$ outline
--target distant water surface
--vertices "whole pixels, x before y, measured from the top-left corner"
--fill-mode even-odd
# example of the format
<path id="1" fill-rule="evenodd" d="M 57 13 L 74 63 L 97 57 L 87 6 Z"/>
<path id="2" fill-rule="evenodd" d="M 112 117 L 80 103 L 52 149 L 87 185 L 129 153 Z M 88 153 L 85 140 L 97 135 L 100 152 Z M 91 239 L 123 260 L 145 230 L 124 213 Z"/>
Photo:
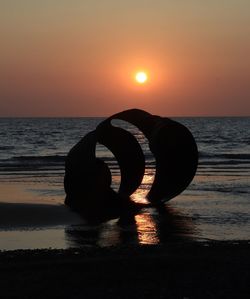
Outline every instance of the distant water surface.
<path id="1" fill-rule="evenodd" d="M 189 187 L 180 195 L 169 202 L 165 211 L 159 216 L 158 212 L 153 209 L 144 209 L 136 218 L 136 225 L 132 227 L 119 227 L 114 219 L 98 227 L 79 226 L 69 226 L 54 228 L 48 232 L 47 237 L 57 233 L 61 241 L 57 243 L 51 243 L 51 247 L 91 246 L 96 245 L 103 246 L 125 244 L 156 244 L 185 239 L 204 240 L 250 240 L 250 200 L 249 196 L 250 186 L 250 117 L 236 118 L 197 118 L 177 118 L 176 120 L 187 126 L 191 131 L 197 142 L 200 156 L 198 170 L 195 178 Z M 0 118 L 0 202 L 24 203 L 31 202 L 62 204 L 64 200 L 63 182 L 65 157 L 72 146 L 76 143 L 87 133 L 95 128 L 102 118 Z M 141 133 L 136 128 L 125 123 L 116 123 L 133 132 L 142 145 L 147 159 L 147 164 L 143 184 L 132 197 L 135 201 L 144 202 L 154 176 L 154 159 L 148 149 L 147 141 Z M 119 168 L 113 156 L 105 147 L 97 145 L 97 155 L 106 161 L 111 169 L 113 176 L 113 188 L 118 190 L 119 182 Z M 32 233 L 27 226 L 21 233 L 19 228 L 12 232 L 18 239 L 18 234 Z M 6 242 L 12 238 L 5 228 L 2 232 Z M 32 240 L 28 247 L 42 247 L 34 242 L 33 238 L 19 238 Z M 20 242 L 12 248 L 23 247 Z M 12 249 L 11 245 L 5 245 L 5 249 Z M 44 244 L 49 248 L 48 239 Z M 22 192 L 13 191 L 22 188 Z"/>

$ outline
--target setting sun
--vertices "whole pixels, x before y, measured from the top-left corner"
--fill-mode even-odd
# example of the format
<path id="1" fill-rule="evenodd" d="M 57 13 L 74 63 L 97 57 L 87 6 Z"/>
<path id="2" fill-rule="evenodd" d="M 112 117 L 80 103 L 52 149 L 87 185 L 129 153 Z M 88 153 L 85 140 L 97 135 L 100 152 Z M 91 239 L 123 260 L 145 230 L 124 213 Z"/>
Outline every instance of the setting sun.
<path id="1" fill-rule="evenodd" d="M 145 72 L 141 71 L 139 72 L 137 72 L 135 76 L 135 80 L 140 84 L 144 84 L 148 79 L 148 76 Z"/>

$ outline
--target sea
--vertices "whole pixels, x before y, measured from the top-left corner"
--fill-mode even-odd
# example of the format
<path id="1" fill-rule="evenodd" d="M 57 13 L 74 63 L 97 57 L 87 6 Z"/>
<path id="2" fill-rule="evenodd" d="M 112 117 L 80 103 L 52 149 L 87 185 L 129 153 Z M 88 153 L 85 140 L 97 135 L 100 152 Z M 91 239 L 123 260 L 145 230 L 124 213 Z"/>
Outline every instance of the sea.
<path id="1" fill-rule="evenodd" d="M 126 246 L 166 244 L 172 242 L 246 241 L 250 241 L 250 117 L 182 117 L 173 119 L 185 125 L 192 133 L 197 143 L 199 154 L 199 163 L 196 175 L 186 190 L 176 197 L 166 203 L 166 209 L 165 213 L 160 213 L 152 207 L 144 207 L 135 217 L 135 224 L 122 225 L 115 219 L 93 226 L 85 222 L 73 223 L 46 224 L 46 213 L 41 225 L 29 224 L 29 213 L 24 214 L 26 218 L 25 224 L 18 224 L 14 221 L 5 225 L 4 220 L 0 221 L 0 250 L 47 248 L 69 248 L 105 246 Z M 0 210 L 3 205 L 15 206 L 17 213 L 20 206 L 24 209 L 34 205 L 42 210 L 43 205 L 51 208 L 51 214 L 54 207 L 64 208 L 65 194 L 63 184 L 65 169 L 65 158 L 70 149 L 86 134 L 94 129 L 104 118 L 82 117 L 84 118 L 0 118 Z M 148 148 L 148 141 L 137 128 L 125 122 L 114 121 L 114 125 L 119 126 L 133 133 L 141 145 L 146 157 L 146 167 L 143 182 L 136 192 L 131 197 L 133 201 L 147 203 L 146 195 L 154 178 L 155 164 L 154 158 Z M 120 170 L 115 158 L 109 150 L 98 143 L 96 150 L 96 156 L 104 160 L 112 171 L 112 186 L 114 190 L 118 190 L 120 181 Z M 15 219 L 15 215 L 11 215 L 10 219 Z M 53 216 L 58 218 L 58 212 Z M 9 219 L 6 214 L 4 219 Z"/>

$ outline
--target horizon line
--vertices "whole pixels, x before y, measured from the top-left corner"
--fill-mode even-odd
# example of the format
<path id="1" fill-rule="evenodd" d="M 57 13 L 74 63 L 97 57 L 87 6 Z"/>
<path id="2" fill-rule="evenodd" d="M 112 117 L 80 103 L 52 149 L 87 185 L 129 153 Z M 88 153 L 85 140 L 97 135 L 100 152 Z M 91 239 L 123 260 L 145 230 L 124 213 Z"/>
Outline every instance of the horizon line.
<path id="1" fill-rule="evenodd" d="M 107 118 L 111 116 L 113 114 L 104 116 L 106 115 L 100 116 L 95 115 L 87 116 L 0 116 L 0 118 Z M 246 117 L 244 118 L 250 117 L 250 115 L 162 115 L 162 117 L 175 118 L 180 118 L 184 117 L 189 118 L 203 118 L 201 117 L 214 118 L 218 117 L 221 118 L 229 118 Z M 151 113 L 152 114 L 154 115 L 155 114 Z"/>

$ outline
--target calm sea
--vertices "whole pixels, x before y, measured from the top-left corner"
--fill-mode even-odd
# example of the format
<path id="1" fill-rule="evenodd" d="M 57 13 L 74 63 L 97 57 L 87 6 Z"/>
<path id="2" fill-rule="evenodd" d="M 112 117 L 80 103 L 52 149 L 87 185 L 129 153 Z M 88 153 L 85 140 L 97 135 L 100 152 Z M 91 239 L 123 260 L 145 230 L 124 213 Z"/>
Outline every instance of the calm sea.
<path id="1" fill-rule="evenodd" d="M 176 118 L 174 119 L 187 126 L 195 137 L 199 151 L 199 166 L 194 180 L 186 190 L 167 204 L 167 215 L 160 217 L 154 209 L 146 209 L 136 216 L 137 228 L 118 228 L 115 221 L 108 222 L 97 228 L 85 228 L 85 234 L 82 238 L 82 245 L 103 242 L 112 245 L 135 242 L 143 244 L 152 244 L 168 242 L 174 238 L 184 238 L 188 236 L 197 240 L 250 240 L 250 127 L 250 117 L 239 118 L 235 117 L 231 118 L 196 118 Z M 76 143 L 87 133 L 95 128 L 102 118 L 0 118 L 0 186 L 7 183 L 24 184 L 30 186 L 26 191 L 34 196 L 34 203 L 37 197 L 56 203 L 63 203 L 64 199 L 63 181 L 65 157 L 72 146 Z M 115 123 L 132 131 L 141 143 L 147 158 L 147 165 L 143 182 L 141 186 L 133 196 L 134 201 L 143 202 L 154 176 L 154 160 L 147 147 L 147 141 L 144 137 L 136 128 L 125 123 L 119 122 Z M 119 168 L 112 154 L 104 147 L 97 145 L 97 156 L 103 158 L 111 168 L 113 176 L 113 188 L 118 190 L 119 180 Z M 67 227 L 69 239 L 73 239 L 77 236 Z M 4 200 L 0 190 L 0 202 Z"/>

